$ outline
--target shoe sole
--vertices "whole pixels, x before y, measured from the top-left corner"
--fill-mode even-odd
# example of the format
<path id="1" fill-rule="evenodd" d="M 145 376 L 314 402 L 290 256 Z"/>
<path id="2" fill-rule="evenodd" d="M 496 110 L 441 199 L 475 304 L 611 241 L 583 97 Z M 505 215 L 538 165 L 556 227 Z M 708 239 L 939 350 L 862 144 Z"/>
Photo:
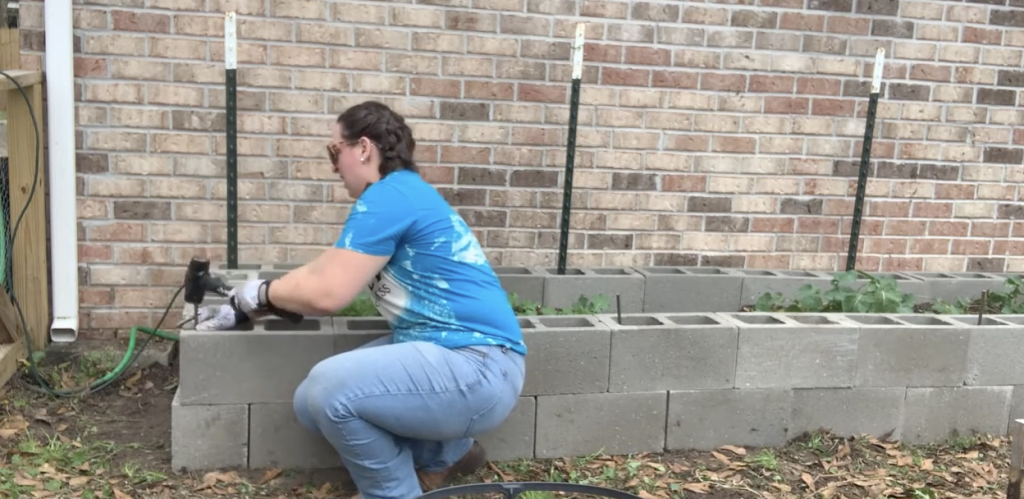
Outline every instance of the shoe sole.
<path id="1" fill-rule="evenodd" d="M 456 478 L 473 474 L 487 463 L 487 457 L 486 450 L 475 441 L 470 450 L 472 457 L 456 463 L 445 477 L 433 490 L 440 488 L 447 487 Z M 421 479 L 421 487 L 426 487 Z"/>

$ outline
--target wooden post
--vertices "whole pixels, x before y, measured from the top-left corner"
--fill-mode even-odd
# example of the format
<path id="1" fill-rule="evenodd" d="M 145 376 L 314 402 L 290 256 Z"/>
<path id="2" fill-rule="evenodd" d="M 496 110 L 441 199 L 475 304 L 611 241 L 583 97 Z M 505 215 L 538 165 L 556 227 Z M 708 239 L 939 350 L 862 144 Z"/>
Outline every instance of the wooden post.
<path id="1" fill-rule="evenodd" d="M 12 71 L 11 73 L 25 73 L 24 82 L 20 80 L 31 104 L 32 117 L 29 107 L 20 91 L 5 78 L 7 99 L 10 204 L 12 240 L 12 289 L 24 315 L 33 350 L 42 350 L 47 344 L 49 323 L 48 244 L 46 217 L 46 173 L 44 149 L 45 145 L 45 113 L 43 107 L 43 89 L 40 72 Z M 18 226 L 18 219 L 23 209 L 25 212 Z M 36 126 L 39 133 L 37 150 Z"/>
<path id="2" fill-rule="evenodd" d="M 1009 480 L 1006 493 L 1006 499 L 1020 499 L 1024 498 L 1024 485 L 1022 485 L 1022 475 L 1024 475 L 1024 419 L 1017 419 L 1011 423 L 1009 432 L 1011 451 L 1011 455 L 1009 473 Z"/>

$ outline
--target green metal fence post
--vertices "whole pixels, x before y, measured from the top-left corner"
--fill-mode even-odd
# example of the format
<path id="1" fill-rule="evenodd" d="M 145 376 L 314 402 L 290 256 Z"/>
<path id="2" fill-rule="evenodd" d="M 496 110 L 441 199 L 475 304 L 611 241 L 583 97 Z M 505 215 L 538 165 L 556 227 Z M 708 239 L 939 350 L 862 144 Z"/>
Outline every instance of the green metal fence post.
<path id="1" fill-rule="evenodd" d="M 572 69 L 569 124 L 567 142 L 565 173 L 563 187 L 563 196 L 557 268 L 557 274 L 563 275 L 566 269 L 571 206 L 572 201 L 573 177 L 580 91 L 582 75 L 583 47 L 585 38 L 585 23 L 577 23 L 572 55 Z"/>
<path id="2" fill-rule="evenodd" d="M 226 170 L 227 224 L 227 257 L 229 269 L 238 269 L 237 198 L 237 46 L 236 12 L 227 12 L 225 18 L 225 78 L 226 86 L 225 91 L 226 113 Z"/>
<path id="3" fill-rule="evenodd" d="M 881 82 L 885 52 L 884 48 L 879 47 L 876 54 L 873 76 L 871 86 L 860 162 L 857 188 L 847 257 L 846 270 L 849 271 L 855 268 L 864 200 L 865 199 L 867 178 L 869 172 L 871 148 L 878 102 L 881 88 Z"/>

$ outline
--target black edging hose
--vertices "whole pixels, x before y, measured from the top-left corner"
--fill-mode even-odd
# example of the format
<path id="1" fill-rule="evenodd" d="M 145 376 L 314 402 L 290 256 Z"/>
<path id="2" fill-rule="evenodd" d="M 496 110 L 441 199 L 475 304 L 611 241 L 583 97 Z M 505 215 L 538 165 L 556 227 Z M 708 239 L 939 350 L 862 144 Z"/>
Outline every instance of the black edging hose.
<path id="1" fill-rule="evenodd" d="M 36 362 L 28 326 L 12 285 L 10 293 L 10 299 L 16 310 L 23 330 L 29 369 L 39 386 L 29 386 L 30 389 L 52 396 L 69 398 L 98 391 L 111 385 L 127 371 L 127 367 L 136 361 L 138 357 L 155 335 L 173 341 L 179 340 L 176 335 L 159 329 L 184 286 L 179 287 L 165 309 L 155 328 L 148 328 L 141 326 L 133 326 L 130 332 L 128 347 L 119 365 L 103 377 L 84 387 L 64 390 L 52 387 L 40 374 Z M 34 129 L 35 145 L 33 181 L 26 201 L 16 221 L 10 237 L 12 249 L 23 217 L 35 194 L 37 182 L 40 175 L 40 131 L 33 106 L 23 86 L 5 71 L 0 70 L 0 73 L 16 86 L 28 109 Z M 139 330 L 149 335 L 137 351 L 134 349 Z M 7 251 L 5 266 L 10 269 L 12 258 L 11 251 Z"/>

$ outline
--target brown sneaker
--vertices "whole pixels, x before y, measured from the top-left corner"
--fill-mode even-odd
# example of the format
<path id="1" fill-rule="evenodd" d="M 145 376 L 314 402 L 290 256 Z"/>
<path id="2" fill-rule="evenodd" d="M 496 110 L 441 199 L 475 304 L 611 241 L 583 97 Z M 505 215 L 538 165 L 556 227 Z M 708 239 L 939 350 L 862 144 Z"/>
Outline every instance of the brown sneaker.
<path id="1" fill-rule="evenodd" d="M 446 469 L 434 472 L 417 471 L 421 486 L 424 492 L 427 492 L 448 485 L 452 479 L 457 477 L 471 474 L 487 463 L 486 450 L 475 440 L 468 452 L 458 461 L 453 465 Z"/>

